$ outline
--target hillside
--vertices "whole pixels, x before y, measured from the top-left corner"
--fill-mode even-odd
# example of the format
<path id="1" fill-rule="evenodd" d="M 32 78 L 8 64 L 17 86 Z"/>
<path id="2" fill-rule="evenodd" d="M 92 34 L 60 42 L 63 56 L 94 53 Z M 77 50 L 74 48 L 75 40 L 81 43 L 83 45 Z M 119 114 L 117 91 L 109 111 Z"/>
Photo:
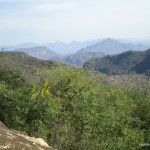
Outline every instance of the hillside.
<path id="1" fill-rule="evenodd" d="M 39 81 L 39 77 L 36 74 L 39 69 L 42 68 L 47 68 L 47 69 L 52 67 L 56 65 L 57 64 L 51 61 L 46 61 L 35 58 L 28 55 L 22 52 L 0 52 L 0 69 L 5 68 L 11 69 L 12 70 L 16 70 L 20 72 L 28 81 L 32 83 L 37 82 L 38 79 Z"/>
<path id="2" fill-rule="evenodd" d="M 147 75 L 149 75 L 150 65 L 150 56 L 149 52 L 150 50 L 146 50 L 148 51 L 130 51 L 122 53 L 117 55 L 107 56 L 102 58 L 98 58 L 92 59 L 87 62 L 83 65 L 85 69 L 86 68 L 91 69 L 102 72 L 103 73 L 110 75 L 120 74 L 137 73 L 144 73 Z"/>
<path id="3" fill-rule="evenodd" d="M 145 73 L 145 74 L 150 76 L 150 49 L 146 51 L 144 55 L 144 59 L 142 60 L 138 63 L 137 63 L 133 69 L 133 70 L 137 71 L 135 72 L 140 74 L 141 73 Z"/>
<path id="4" fill-rule="evenodd" d="M 78 51 L 78 53 L 85 52 L 99 52 L 110 55 L 111 54 L 117 54 L 125 51 L 134 50 L 145 50 L 149 48 L 148 46 L 145 46 L 141 44 L 137 45 L 129 43 L 123 43 L 117 40 L 109 38 L 105 39 L 103 41 L 99 42 L 94 45 L 84 48 Z"/>
<path id="5" fill-rule="evenodd" d="M 38 59 L 48 60 L 57 58 L 62 57 L 60 55 L 51 50 L 46 47 L 32 47 L 30 48 L 22 48 L 14 49 L 14 51 L 21 52 L 23 52 L 33 57 L 40 58 Z"/>

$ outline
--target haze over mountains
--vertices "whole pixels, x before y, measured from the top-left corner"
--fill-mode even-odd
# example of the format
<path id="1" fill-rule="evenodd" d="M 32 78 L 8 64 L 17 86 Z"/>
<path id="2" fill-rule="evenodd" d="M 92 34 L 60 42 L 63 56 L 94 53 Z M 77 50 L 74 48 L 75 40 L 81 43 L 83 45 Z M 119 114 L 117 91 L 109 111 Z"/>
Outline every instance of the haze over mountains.
<path id="1" fill-rule="evenodd" d="M 49 43 L 45 44 L 45 46 L 62 55 L 68 55 L 76 53 L 77 51 L 85 47 L 93 45 L 103 40 L 101 39 L 97 39 L 99 40 L 94 40 L 82 42 L 78 41 L 73 41 L 70 43 L 66 43 L 59 41 L 58 41 L 54 43 Z"/>
<path id="2" fill-rule="evenodd" d="M 31 56 L 42 59 L 47 60 L 54 60 L 58 61 L 58 60 L 68 64 L 81 66 L 84 63 L 92 58 L 101 57 L 105 56 L 106 55 L 117 54 L 125 51 L 132 50 L 145 50 L 149 48 L 150 48 L 150 46 L 145 45 L 141 44 L 136 44 L 124 42 L 120 40 L 116 40 L 111 38 L 108 38 L 104 39 L 94 40 L 82 42 L 74 41 L 70 43 L 65 43 L 58 41 L 54 43 L 41 44 L 30 42 L 31 43 L 26 43 L 15 46 L 7 46 L 3 47 L 5 51 L 6 50 L 11 50 L 24 52 Z"/>
<path id="3" fill-rule="evenodd" d="M 0 48 L 4 48 L 6 50 L 11 50 L 21 48 L 26 48 L 41 47 L 46 47 L 50 49 L 51 49 L 57 53 L 61 55 L 68 55 L 76 53 L 76 52 L 82 48 L 93 45 L 103 40 L 101 39 L 97 39 L 99 40 L 94 40 L 82 42 L 78 41 L 73 41 L 70 43 L 66 43 L 59 41 L 55 41 L 57 42 L 51 43 L 41 44 L 33 42 L 24 43 L 14 46 L 16 45 L 4 46 L 0 46 Z"/>

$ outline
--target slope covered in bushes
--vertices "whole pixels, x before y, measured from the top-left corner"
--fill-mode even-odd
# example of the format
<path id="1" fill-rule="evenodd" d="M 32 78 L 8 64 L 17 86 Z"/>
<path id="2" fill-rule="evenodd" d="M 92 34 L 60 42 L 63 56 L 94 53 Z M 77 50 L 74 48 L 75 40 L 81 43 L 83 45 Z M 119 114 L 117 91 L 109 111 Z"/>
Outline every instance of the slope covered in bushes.
<path id="1" fill-rule="evenodd" d="M 150 115 L 150 97 L 148 93 L 132 89 L 129 90 L 104 84 L 103 79 L 86 70 L 69 67 L 70 66 L 57 66 L 50 68 L 41 68 L 38 72 L 38 77 L 41 79 L 36 83 L 32 85 L 27 82 L 26 78 L 24 78 L 23 74 L 12 69 L 1 69 L 0 84 L 0 120 L 9 127 L 15 129 L 27 132 L 31 136 L 44 138 L 50 145 L 59 149 L 70 150 L 76 150 L 83 149 L 81 150 L 119 149 L 123 150 L 138 149 L 142 148 L 145 143 L 150 143 L 150 125 L 149 121 Z"/>
<path id="2" fill-rule="evenodd" d="M 20 87 L 14 89 L 11 86 L 1 83 L 0 95 L 1 95 L 1 112 L 3 118 L 2 121 L 10 127 L 13 128 L 25 131 L 32 136 L 45 138 L 49 143 L 60 149 L 95 149 L 128 149 L 132 148 L 135 149 L 139 147 L 149 139 L 147 138 L 148 134 L 144 135 L 145 130 L 149 129 L 148 117 L 149 96 L 141 94 L 135 91 L 126 91 L 119 89 L 114 89 L 110 87 L 106 87 L 103 85 L 98 85 L 94 82 L 83 75 L 85 73 L 75 70 L 65 70 L 61 68 L 56 68 L 47 72 L 47 81 L 46 79 L 44 70 L 44 78 L 40 86 L 34 86 L 26 88 Z"/>

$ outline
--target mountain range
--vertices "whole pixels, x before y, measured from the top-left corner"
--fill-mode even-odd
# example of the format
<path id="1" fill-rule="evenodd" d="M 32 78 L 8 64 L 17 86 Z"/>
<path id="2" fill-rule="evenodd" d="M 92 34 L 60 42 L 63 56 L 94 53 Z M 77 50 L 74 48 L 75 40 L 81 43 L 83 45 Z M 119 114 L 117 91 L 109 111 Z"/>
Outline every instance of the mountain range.
<path id="1" fill-rule="evenodd" d="M 110 38 L 106 38 L 108 39 L 105 39 L 102 41 L 95 44 L 91 46 L 89 46 L 80 50 L 78 53 L 89 52 L 100 52 L 106 54 L 117 54 L 125 51 L 132 50 L 145 50 L 149 47 L 141 44 L 140 44 L 124 43 L 117 40 Z"/>
<path id="2" fill-rule="evenodd" d="M 85 47 L 93 45 L 101 41 L 102 41 L 102 39 L 98 39 L 98 40 L 85 41 L 83 42 L 77 41 L 73 41 L 70 43 L 66 43 L 59 41 L 58 41 L 54 43 L 48 43 L 44 45 L 49 48 L 50 49 L 51 49 L 57 53 L 65 56 L 67 55 L 71 55 L 75 53 L 79 50 Z"/>
<path id="3" fill-rule="evenodd" d="M 41 47 L 46 47 L 50 49 L 51 49 L 57 53 L 61 55 L 68 55 L 76 53 L 79 49 L 89 46 L 96 44 L 98 42 L 102 41 L 102 39 L 98 39 L 98 40 L 85 41 L 83 42 L 77 41 L 73 41 L 69 43 L 65 43 L 60 41 L 57 41 L 53 43 L 52 42 L 43 44 L 36 43 L 34 42 L 30 42 L 24 43 L 17 45 L 1 46 L 0 47 L 0 48 L 5 50 L 6 51 L 11 51 L 15 49 L 26 48 Z"/>
<path id="4" fill-rule="evenodd" d="M 99 52 L 78 52 L 72 55 L 65 56 L 58 54 L 50 49 L 49 48 L 40 46 L 40 47 L 23 48 L 14 49 L 13 51 L 22 52 L 23 52 L 29 55 L 40 59 L 47 60 L 51 60 L 58 61 L 68 64 L 73 65 L 82 66 L 83 64 L 84 63 L 92 58 L 103 57 L 104 55 L 103 53 Z"/>
<path id="5" fill-rule="evenodd" d="M 31 43 L 33 42 L 21 44 L 16 46 L 11 46 L 3 47 L 5 51 L 6 50 L 11 50 L 24 52 L 31 56 L 42 59 L 47 60 L 54 60 L 63 62 L 68 64 L 82 66 L 84 63 L 92 58 L 102 57 L 106 55 L 115 54 L 130 50 L 145 50 L 149 48 L 150 48 L 150 46 L 148 46 L 140 44 L 136 44 L 128 43 L 110 38 L 106 38 L 106 39 L 88 41 L 82 42 L 74 41 L 70 43 L 65 43 L 58 41 L 54 43 L 49 43 L 41 45 L 37 43 Z"/>

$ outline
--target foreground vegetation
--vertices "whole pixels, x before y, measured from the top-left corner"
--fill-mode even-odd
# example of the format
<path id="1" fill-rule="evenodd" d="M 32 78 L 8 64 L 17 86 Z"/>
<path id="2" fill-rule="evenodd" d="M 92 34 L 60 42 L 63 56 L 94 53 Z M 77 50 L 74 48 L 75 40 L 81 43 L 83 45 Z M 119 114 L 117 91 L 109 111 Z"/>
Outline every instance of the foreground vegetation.
<path id="1" fill-rule="evenodd" d="M 29 134 L 38 137 L 43 137 L 51 144 L 60 149 L 114 149 L 136 149 L 141 147 L 141 144 L 149 142 L 149 118 L 150 113 L 149 109 L 150 103 L 150 97 L 145 93 L 140 93 L 135 90 L 131 91 L 126 91 L 119 89 L 114 89 L 96 83 L 88 78 L 82 70 L 76 70 L 68 68 L 60 68 L 58 67 L 48 71 L 42 71 L 41 76 L 44 77 L 38 85 L 29 86 L 19 74 L 19 73 L 8 70 L 2 70 L 5 76 L 1 76 L 0 93 L 0 106 L 1 120 L 8 126 L 12 128 L 26 131 Z"/>
<path id="2" fill-rule="evenodd" d="M 150 143 L 150 120 L 149 122 L 150 114 L 150 95 L 145 91 L 140 91 L 136 89 L 126 89 L 104 84 L 103 78 L 99 74 L 99 77 L 86 70 L 73 68 L 72 67 L 55 65 L 49 69 L 48 68 L 38 69 L 36 73 L 39 79 L 37 83 L 32 85 L 30 84 L 23 74 L 16 70 L 8 68 L 0 67 L 0 120 L 9 127 L 15 129 L 27 132 L 30 136 L 40 137 L 44 138 L 49 144 L 61 150 L 104 150 L 102 149 L 111 150 L 135 150 L 144 148 L 144 144 Z"/>

